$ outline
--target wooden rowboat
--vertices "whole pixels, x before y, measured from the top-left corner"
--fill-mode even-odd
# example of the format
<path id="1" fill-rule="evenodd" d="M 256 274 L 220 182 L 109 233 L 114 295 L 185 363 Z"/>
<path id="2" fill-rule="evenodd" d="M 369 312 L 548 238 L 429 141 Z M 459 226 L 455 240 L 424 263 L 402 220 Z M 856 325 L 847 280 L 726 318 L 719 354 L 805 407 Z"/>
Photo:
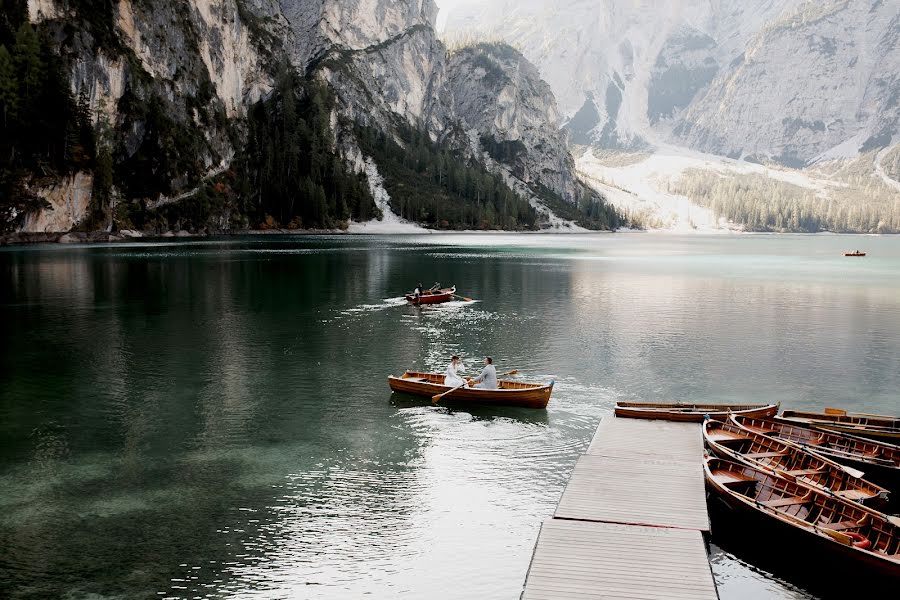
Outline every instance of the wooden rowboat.
<path id="1" fill-rule="evenodd" d="M 783 420 L 754 418 L 732 414 L 731 419 L 738 426 L 763 435 L 794 443 L 838 462 L 864 471 L 867 479 L 893 489 L 900 488 L 900 446 L 885 443 L 856 436 L 806 427 Z"/>
<path id="2" fill-rule="evenodd" d="M 870 416 L 855 414 L 835 414 L 784 410 L 779 420 L 821 429 L 895 443 L 900 443 L 900 418 L 880 416 Z"/>
<path id="3" fill-rule="evenodd" d="M 900 526 L 890 517 L 856 503 L 850 502 L 805 485 L 779 477 L 773 473 L 741 463 L 709 457 L 703 465 L 711 502 L 728 508 L 731 516 L 725 521 L 740 529 L 745 541 L 765 540 L 769 552 L 792 557 L 792 569 L 798 577 L 826 579 L 825 583 L 833 593 L 835 585 L 852 573 L 849 584 L 858 592 L 895 589 L 900 582 Z M 867 597 L 863 594 L 843 597 Z"/>
<path id="4" fill-rule="evenodd" d="M 405 295 L 406 300 L 412 304 L 419 305 L 443 303 L 452 300 L 456 290 L 455 285 L 448 288 L 443 288 L 435 291 L 427 290 L 423 291 L 417 298 L 414 293 L 409 293 Z"/>
<path id="5" fill-rule="evenodd" d="M 857 250 L 858 251 L 848 252 L 844 252 L 843 256 L 848 257 L 864 257 L 866 256 L 866 252 L 859 251 Z"/>
<path id="6" fill-rule="evenodd" d="M 765 405 L 761 404 L 746 405 L 734 404 L 690 404 L 668 403 L 617 402 L 614 410 L 616 417 L 666 420 L 686 422 L 702 422 L 706 417 L 724 419 L 730 414 L 740 414 L 757 417 L 769 417 L 777 414 L 778 406 L 774 404 Z"/>
<path id="7" fill-rule="evenodd" d="M 883 504 L 887 499 L 889 491 L 862 478 L 862 472 L 841 465 L 825 457 L 805 451 L 800 447 L 789 442 L 775 439 L 729 423 L 709 420 L 703 424 L 703 436 L 708 447 L 719 457 L 745 463 L 757 468 L 771 471 L 784 478 L 822 489 L 843 499 L 864 503 Z"/>
<path id="8" fill-rule="evenodd" d="M 499 389 L 492 390 L 473 388 L 459 388 L 442 398 L 441 403 L 465 403 L 501 406 L 513 406 L 542 409 L 546 407 L 550 398 L 554 382 L 548 384 L 523 382 L 507 380 L 499 380 Z M 388 381 L 392 391 L 430 397 L 452 390 L 453 386 L 444 385 L 445 374 L 407 371 L 401 377 L 389 376 Z"/>

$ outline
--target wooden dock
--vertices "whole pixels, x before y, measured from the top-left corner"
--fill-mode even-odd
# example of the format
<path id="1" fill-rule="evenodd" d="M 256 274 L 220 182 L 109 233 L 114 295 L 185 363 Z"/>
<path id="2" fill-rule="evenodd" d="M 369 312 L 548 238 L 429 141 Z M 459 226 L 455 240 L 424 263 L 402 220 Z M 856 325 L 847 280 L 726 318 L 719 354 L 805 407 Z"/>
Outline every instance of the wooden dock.
<path id="1" fill-rule="evenodd" d="M 605 599 L 673 599 L 714 600 L 718 598 L 702 534 L 709 531 L 702 466 L 703 442 L 699 424 L 608 417 L 602 421 L 586 454 L 579 458 L 553 517 L 542 524 L 522 594 L 522 600 Z"/>

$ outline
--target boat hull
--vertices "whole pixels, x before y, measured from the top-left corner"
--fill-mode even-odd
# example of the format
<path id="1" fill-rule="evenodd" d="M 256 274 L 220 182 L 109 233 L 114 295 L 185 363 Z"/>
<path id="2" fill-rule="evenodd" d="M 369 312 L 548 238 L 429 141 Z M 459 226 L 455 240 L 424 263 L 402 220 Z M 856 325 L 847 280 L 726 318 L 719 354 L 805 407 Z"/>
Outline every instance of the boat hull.
<path id="1" fill-rule="evenodd" d="M 442 397 L 441 404 L 470 404 L 519 407 L 539 409 L 547 408 L 554 384 L 528 384 L 505 380 L 500 380 L 501 389 L 491 390 L 472 388 L 459 388 Z M 388 376 L 388 382 L 392 391 L 431 398 L 432 396 L 450 391 L 454 387 L 443 385 L 443 374 L 411 372 L 407 371 L 402 377 Z"/>
<path id="2" fill-rule="evenodd" d="M 834 461 L 864 471 L 866 479 L 888 488 L 893 492 L 900 492 L 900 446 L 851 435 L 817 429 L 775 418 L 767 419 L 757 419 L 732 415 L 731 421 L 738 426 L 775 439 L 791 442 Z"/>
<path id="3" fill-rule="evenodd" d="M 825 598 L 847 598 L 880 597 L 885 590 L 896 589 L 900 581 L 899 569 L 887 566 L 851 547 L 843 546 L 768 515 L 731 496 L 728 492 L 714 486 L 707 481 L 709 515 L 715 543 L 733 554 L 790 582 L 808 589 Z M 853 573 L 849 581 L 842 577 L 823 577 L 824 573 Z"/>
<path id="4" fill-rule="evenodd" d="M 827 458 L 806 450 L 791 442 L 770 437 L 730 422 L 710 420 L 703 424 L 703 435 L 706 445 L 719 457 L 748 465 L 754 468 L 773 473 L 783 478 L 809 486 L 824 489 L 847 500 L 874 506 L 884 506 L 889 495 L 888 490 L 847 471 L 839 464 Z"/>
<path id="5" fill-rule="evenodd" d="M 620 402 L 616 404 L 614 413 L 617 417 L 675 421 L 680 422 L 703 422 L 707 416 L 714 419 L 727 419 L 730 414 L 737 414 L 760 418 L 774 416 L 777 412 L 778 406 L 774 404 L 764 405 L 694 404 Z"/>
<path id="6" fill-rule="evenodd" d="M 844 434 L 853 435 L 900 445 L 900 419 L 889 417 L 872 417 L 851 414 L 841 415 L 785 410 L 778 420 L 791 423 Z"/>

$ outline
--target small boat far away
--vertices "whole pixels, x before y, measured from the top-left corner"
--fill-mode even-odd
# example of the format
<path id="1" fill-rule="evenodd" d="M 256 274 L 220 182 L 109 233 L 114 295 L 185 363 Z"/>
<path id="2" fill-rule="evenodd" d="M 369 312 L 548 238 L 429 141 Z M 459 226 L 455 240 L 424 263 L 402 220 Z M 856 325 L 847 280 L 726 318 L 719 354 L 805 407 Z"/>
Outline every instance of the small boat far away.
<path id="1" fill-rule="evenodd" d="M 859 250 L 854 250 L 856 251 L 848 252 L 844 252 L 843 256 L 848 257 L 865 257 L 867 253 Z"/>
<path id="2" fill-rule="evenodd" d="M 389 376 L 388 381 L 392 391 L 430 397 L 453 390 L 443 398 L 446 402 L 490 405 L 497 406 L 513 406 L 542 409 L 547 407 L 554 384 L 551 380 L 549 384 L 499 380 L 499 389 L 457 388 L 444 384 L 445 375 L 441 373 L 433 373 L 406 371 L 401 377 Z"/>
<path id="3" fill-rule="evenodd" d="M 408 302 L 415 305 L 434 304 L 446 302 L 451 300 L 455 294 L 456 290 L 455 286 L 433 290 L 426 290 L 417 296 L 413 293 L 408 293 L 404 295 Z"/>
<path id="4" fill-rule="evenodd" d="M 706 417 L 722 419 L 727 418 L 731 414 L 739 414 L 758 418 L 775 416 L 779 406 L 775 404 L 752 404 L 748 405 L 734 404 L 689 404 L 667 403 L 631 402 L 617 402 L 614 410 L 616 417 L 665 420 L 687 422 L 702 422 Z"/>

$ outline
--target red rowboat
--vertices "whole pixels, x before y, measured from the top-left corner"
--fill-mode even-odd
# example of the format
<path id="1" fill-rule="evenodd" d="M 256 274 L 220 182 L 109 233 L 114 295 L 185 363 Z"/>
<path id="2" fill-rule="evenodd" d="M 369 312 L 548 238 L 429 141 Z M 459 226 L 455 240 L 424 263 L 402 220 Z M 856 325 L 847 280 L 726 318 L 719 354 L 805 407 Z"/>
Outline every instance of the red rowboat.
<path id="1" fill-rule="evenodd" d="M 423 291 L 417 298 L 413 293 L 405 294 L 406 300 L 412 304 L 418 305 L 444 303 L 451 300 L 456 292 L 455 285 L 448 288 L 444 288 L 434 291 L 429 290 Z"/>

